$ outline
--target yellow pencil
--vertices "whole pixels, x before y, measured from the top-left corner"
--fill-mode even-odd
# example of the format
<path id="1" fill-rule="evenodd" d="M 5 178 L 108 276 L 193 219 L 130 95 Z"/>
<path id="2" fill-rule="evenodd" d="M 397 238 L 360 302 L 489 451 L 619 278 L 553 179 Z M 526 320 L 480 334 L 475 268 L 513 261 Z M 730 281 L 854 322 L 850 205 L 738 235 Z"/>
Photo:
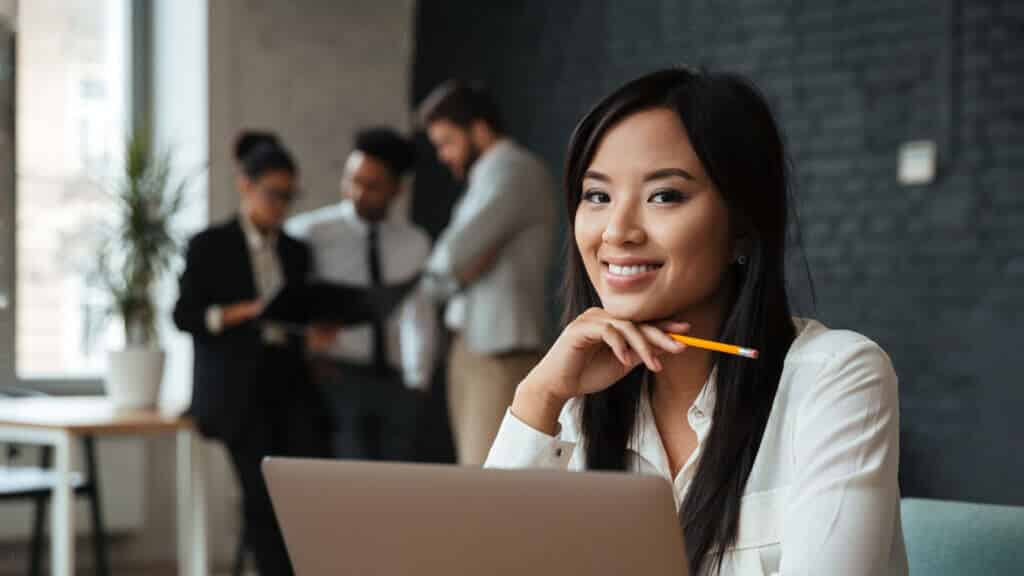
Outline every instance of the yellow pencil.
<path id="1" fill-rule="evenodd" d="M 757 350 L 724 343 L 681 335 L 672 333 L 667 333 L 671 338 L 679 342 L 688 346 L 726 353 L 752 359 L 757 359 L 759 355 Z"/>

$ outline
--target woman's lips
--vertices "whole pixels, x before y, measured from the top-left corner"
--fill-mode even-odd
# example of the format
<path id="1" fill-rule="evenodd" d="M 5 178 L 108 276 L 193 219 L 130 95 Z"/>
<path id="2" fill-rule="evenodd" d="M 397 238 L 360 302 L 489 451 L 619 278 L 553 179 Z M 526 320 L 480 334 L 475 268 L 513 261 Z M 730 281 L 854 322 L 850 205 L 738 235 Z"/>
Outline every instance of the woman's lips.
<path id="1" fill-rule="evenodd" d="M 602 263 L 603 274 L 605 282 L 612 288 L 622 290 L 635 290 L 645 287 L 655 279 L 662 264 L 649 262 L 629 262 L 623 261 L 618 263 L 606 262 Z"/>

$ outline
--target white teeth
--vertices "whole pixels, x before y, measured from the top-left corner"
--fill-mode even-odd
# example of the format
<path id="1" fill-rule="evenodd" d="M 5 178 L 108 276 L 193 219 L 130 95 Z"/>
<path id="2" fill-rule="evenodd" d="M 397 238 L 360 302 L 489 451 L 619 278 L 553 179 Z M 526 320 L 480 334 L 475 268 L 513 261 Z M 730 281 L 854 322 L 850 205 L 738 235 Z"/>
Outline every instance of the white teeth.
<path id="1" fill-rule="evenodd" d="M 653 271 L 659 267 L 655 265 L 640 265 L 622 266 L 614 264 L 609 264 L 609 272 L 614 275 L 621 276 L 631 276 Z"/>

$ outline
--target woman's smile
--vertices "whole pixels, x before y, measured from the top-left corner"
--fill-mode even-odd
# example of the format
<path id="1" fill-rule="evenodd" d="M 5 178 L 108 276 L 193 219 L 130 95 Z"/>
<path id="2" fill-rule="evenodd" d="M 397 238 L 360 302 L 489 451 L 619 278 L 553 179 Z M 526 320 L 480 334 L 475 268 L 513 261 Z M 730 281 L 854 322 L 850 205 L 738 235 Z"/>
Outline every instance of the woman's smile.
<path id="1" fill-rule="evenodd" d="M 630 257 L 619 257 L 602 259 L 603 280 L 607 287 L 615 291 L 629 292 L 642 291 L 651 285 L 656 279 L 659 272 L 663 266 L 662 262 L 649 259 Z"/>

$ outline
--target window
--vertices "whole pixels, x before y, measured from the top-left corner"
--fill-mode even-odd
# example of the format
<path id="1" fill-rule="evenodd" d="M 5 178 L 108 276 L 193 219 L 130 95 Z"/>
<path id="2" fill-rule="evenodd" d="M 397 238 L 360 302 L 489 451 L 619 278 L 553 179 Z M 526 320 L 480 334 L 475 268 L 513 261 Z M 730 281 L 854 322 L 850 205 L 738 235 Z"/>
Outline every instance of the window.
<path id="1" fill-rule="evenodd" d="M 17 380 L 85 380 L 99 378 L 104 370 L 106 351 L 120 345 L 123 340 L 119 323 L 105 320 L 108 303 L 103 292 L 90 277 L 102 228 L 107 225 L 113 201 L 108 193 L 119 165 L 130 116 L 131 70 L 130 0 L 37 0 L 17 3 L 17 57 L 15 81 L 16 162 L 13 243 L 15 247 L 13 356 Z"/>

